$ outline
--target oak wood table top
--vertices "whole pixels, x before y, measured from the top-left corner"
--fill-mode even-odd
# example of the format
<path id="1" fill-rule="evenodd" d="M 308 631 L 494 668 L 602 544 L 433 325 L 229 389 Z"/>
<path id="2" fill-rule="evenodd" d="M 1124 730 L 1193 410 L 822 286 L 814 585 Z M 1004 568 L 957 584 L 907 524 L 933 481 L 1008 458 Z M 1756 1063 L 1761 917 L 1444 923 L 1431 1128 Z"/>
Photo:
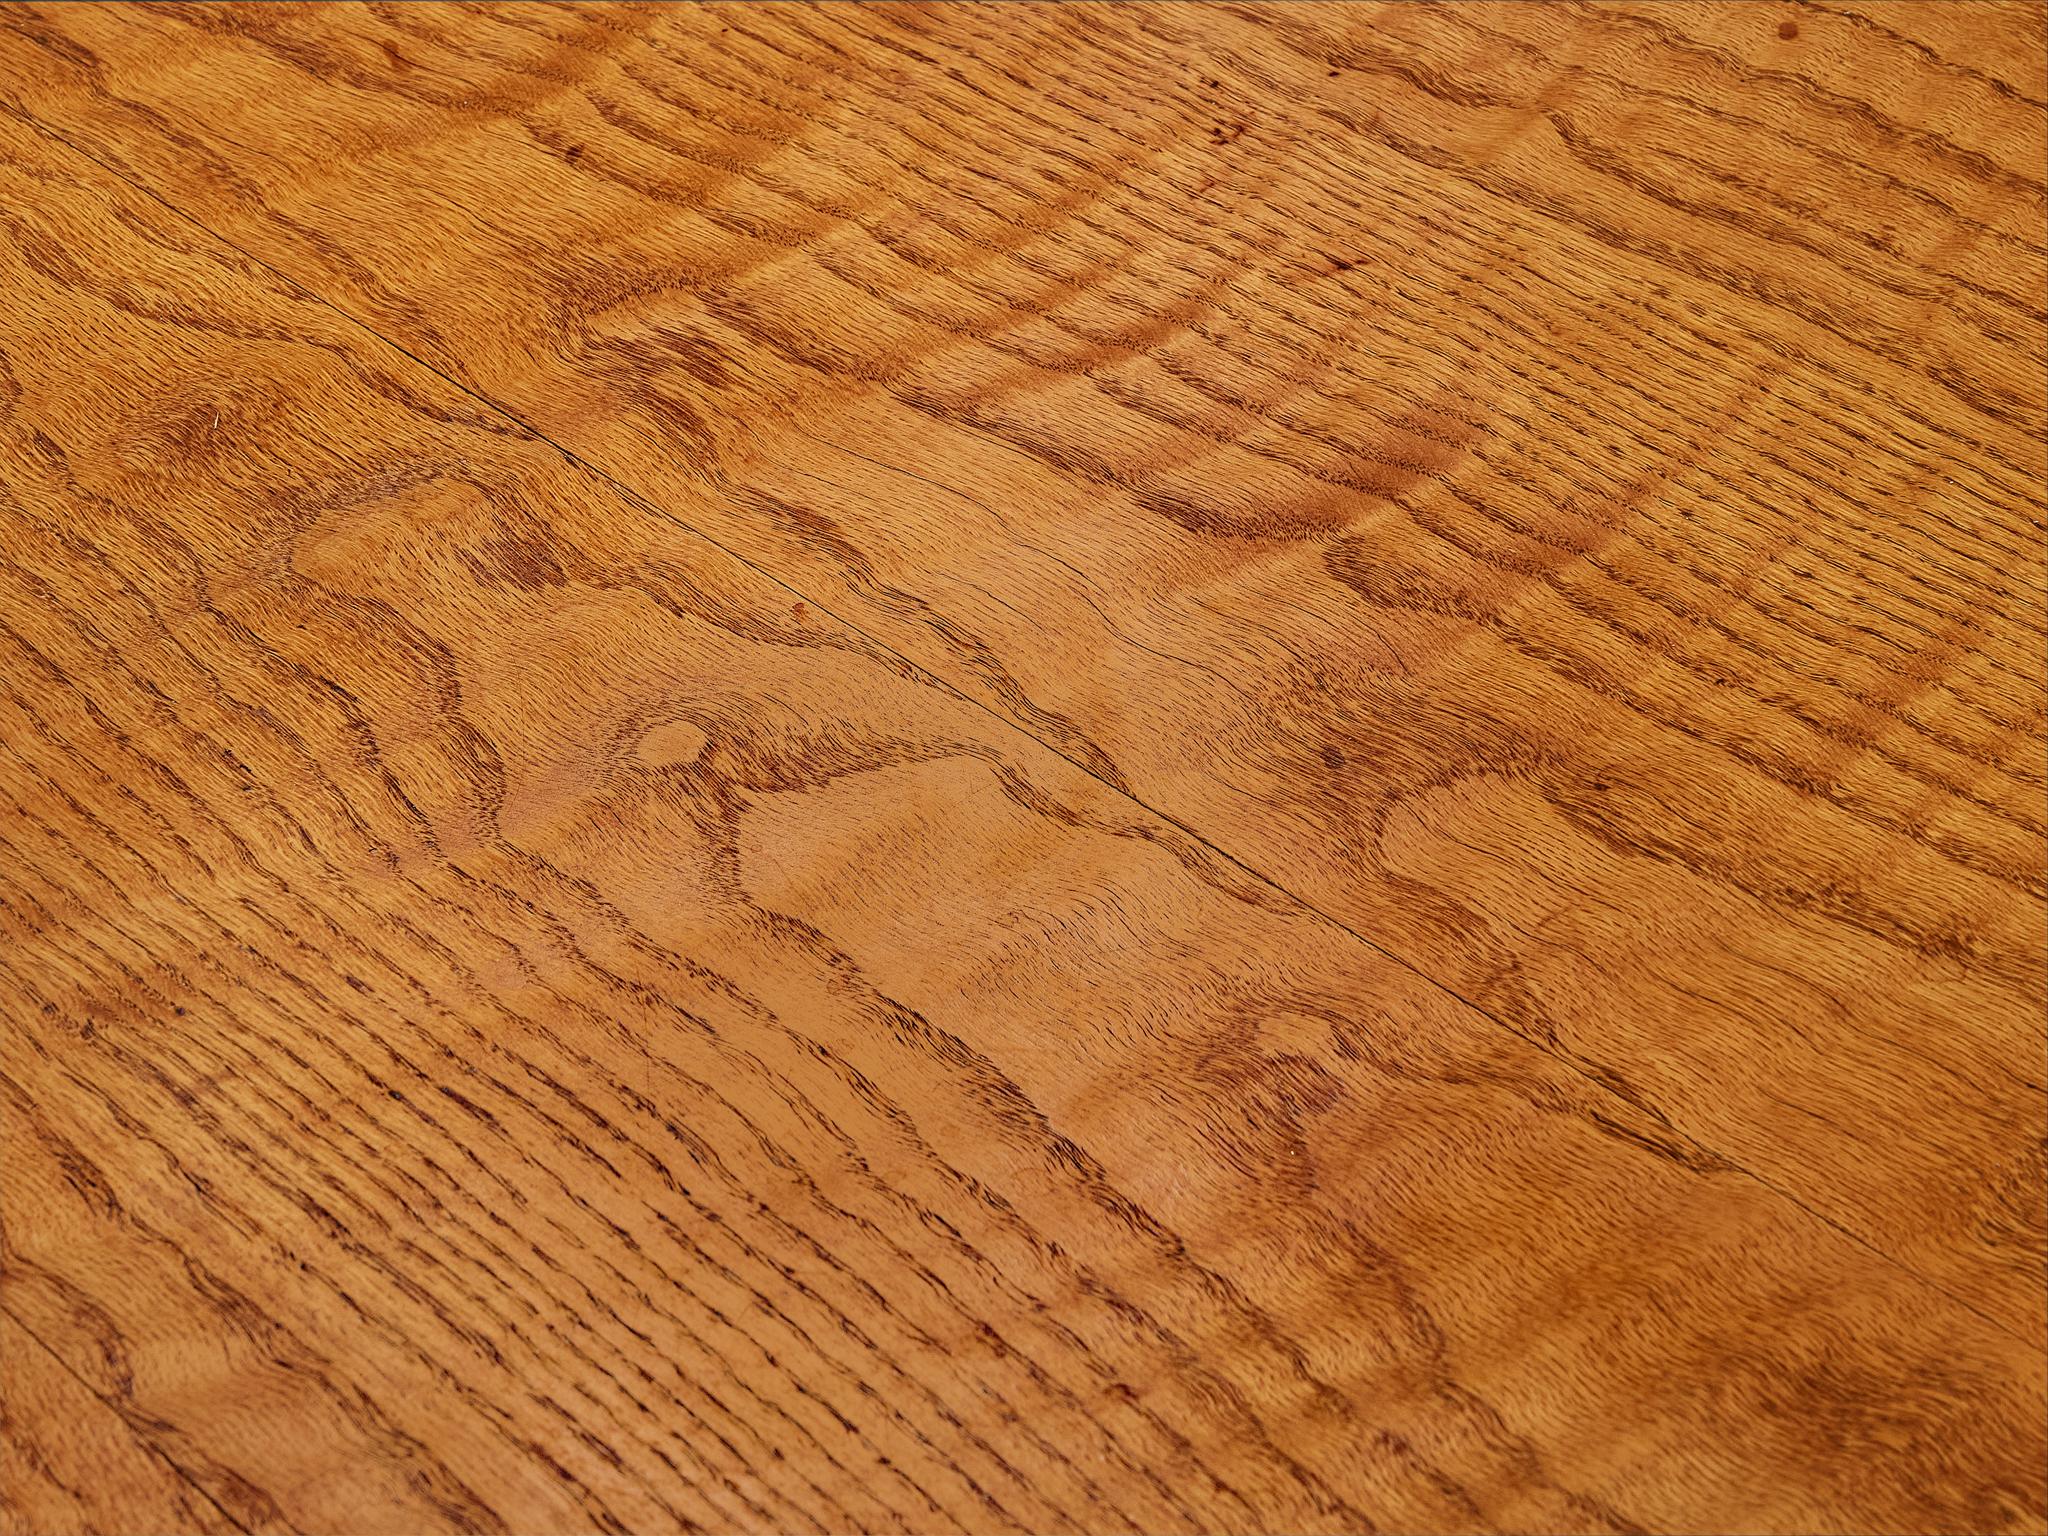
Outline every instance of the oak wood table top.
<path id="1" fill-rule="evenodd" d="M 2048 11 L 2031 3 L 14 5 L 0 9 L 0 1519 L 6 1532 L 570 1533 L 2042 1532 L 2048 1513 L 2044 484 L 2048 484 Z"/>

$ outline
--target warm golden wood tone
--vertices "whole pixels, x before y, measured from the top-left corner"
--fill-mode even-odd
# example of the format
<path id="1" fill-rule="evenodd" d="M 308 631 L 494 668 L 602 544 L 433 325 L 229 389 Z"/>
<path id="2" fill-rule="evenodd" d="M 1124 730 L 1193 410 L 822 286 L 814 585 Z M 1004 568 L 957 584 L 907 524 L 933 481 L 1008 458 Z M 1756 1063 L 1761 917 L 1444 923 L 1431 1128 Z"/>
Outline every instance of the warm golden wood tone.
<path id="1" fill-rule="evenodd" d="M 2048 1521 L 2044 1255 L 2044 342 L 2048 38 L 2035 5 L 11 6 L 0 16 L 0 1525 L 11 1531 L 2040 1531 Z"/>

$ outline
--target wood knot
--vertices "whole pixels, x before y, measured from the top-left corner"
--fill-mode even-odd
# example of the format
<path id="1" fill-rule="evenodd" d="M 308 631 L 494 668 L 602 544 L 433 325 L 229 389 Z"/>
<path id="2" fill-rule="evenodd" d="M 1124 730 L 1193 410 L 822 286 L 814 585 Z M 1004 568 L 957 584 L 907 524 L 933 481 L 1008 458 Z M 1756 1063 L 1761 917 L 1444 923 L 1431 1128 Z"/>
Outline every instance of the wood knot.
<path id="1" fill-rule="evenodd" d="M 677 720 L 654 727 L 639 742 L 635 754 L 642 765 L 649 768 L 659 768 L 695 762 L 709 743 L 708 734 L 689 720 Z"/>

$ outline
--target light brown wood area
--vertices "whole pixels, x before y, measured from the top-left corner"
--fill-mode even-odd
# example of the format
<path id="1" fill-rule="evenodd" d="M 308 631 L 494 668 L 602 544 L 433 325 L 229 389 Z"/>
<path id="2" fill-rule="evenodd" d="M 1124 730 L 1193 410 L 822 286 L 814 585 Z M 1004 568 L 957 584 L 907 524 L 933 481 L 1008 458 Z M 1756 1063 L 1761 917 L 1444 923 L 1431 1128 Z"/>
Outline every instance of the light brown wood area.
<path id="1" fill-rule="evenodd" d="M 0 10 L 0 1530 L 28 1533 L 812 1532 L 2038 1532 L 2048 1527 L 2047 994 L 2048 15 L 2036 4 L 16 5 Z"/>

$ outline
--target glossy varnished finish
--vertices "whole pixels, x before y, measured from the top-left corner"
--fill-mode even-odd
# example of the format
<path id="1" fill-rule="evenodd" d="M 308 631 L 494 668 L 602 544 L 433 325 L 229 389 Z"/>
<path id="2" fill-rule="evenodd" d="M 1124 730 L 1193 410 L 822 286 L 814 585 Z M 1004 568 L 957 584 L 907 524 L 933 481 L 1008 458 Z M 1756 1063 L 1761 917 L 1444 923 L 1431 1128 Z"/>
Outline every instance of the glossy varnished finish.
<path id="1" fill-rule="evenodd" d="M 2043 18 L 2028 6 L 17 6 L 0 13 L 0 1218 L 1 1513 L 37 1530 L 2024 1531 L 2043 1527 Z"/>

